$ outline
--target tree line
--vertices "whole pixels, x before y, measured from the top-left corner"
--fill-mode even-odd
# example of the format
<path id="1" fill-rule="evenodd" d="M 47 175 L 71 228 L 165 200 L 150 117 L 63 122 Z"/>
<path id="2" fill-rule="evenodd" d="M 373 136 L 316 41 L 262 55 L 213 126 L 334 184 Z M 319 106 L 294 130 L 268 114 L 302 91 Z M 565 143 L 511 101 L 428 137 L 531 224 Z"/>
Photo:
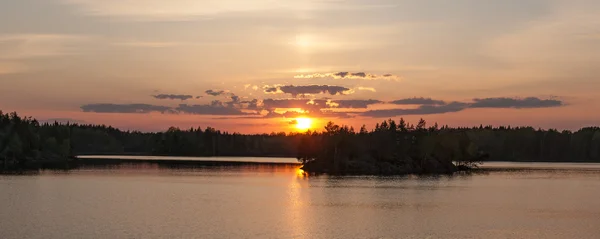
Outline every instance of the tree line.
<path id="1" fill-rule="evenodd" d="M 484 126 L 465 128 L 453 128 L 446 126 L 441 127 L 436 123 L 430 126 L 422 118 L 415 126 L 402 119 L 396 121 L 389 119 L 377 124 L 373 131 L 368 131 L 364 125 L 356 132 L 352 127 L 336 125 L 330 122 L 323 132 L 310 132 L 303 136 L 299 145 L 299 159 L 304 163 L 306 171 L 333 173 L 382 174 L 433 173 L 450 173 L 460 170 L 472 169 L 485 161 L 548 162 L 600 162 L 600 128 L 594 127 L 584 128 L 575 132 L 565 131 L 535 129 L 531 127 L 500 127 Z"/>
<path id="2" fill-rule="evenodd" d="M 4 113 L 0 111 L 0 166 L 4 169 L 31 166 L 52 162 L 69 162 L 76 155 L 145 155 L 168 156 L 253 156 L 276 157 L 297 157 L 305 163 L 314 162 L 329 164 L 330 170 L 346 168 L 366 162 L 378 162 L 370 165 L 390 165 L 397 167 L 411 161 L 420 161 L 416 165 L 432 163 L 426 159 L 436 158 L 440 161 L 466 162 L 476 159 L 499 161 L 590 162 L 600 162 L 600 127 L 583 128 L 575 132 L 537 129 L 530 127 L 501 127 L 483 126 L 467 128 L 452 128 L 435 124 L 430 126 L 423 119 L 415 125 L 403 121 L 385 120 L 369 131 L 365 126 L 356 131 L 351 127 L 329 123 L 323 130 L 298 133 L 244 134 L 224 132 L 211 127 L 183 129 L 172 127 L 163 132 L 124 131 L 107 125 L 41 123 L 30 117 L 22 117 L 15 113 Z"/>

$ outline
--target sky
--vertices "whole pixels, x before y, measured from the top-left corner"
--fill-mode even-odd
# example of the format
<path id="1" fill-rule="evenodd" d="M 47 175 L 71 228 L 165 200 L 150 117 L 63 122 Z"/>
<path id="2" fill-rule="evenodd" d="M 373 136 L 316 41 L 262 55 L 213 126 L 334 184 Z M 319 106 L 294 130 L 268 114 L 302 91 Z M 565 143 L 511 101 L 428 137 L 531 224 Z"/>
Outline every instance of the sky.
<path id="1" fill-rule="evenodd" d="M 328 121 L 359 127 L 364 124 L 370 127 L 385 119 L 416 121 L 420 119 L 451 126 L 506 125 L 575 130 L 600 123 L 600 0 L 515 0 L 493 1 L 469 0 L 203 0 L 0 0 L 0 110 L 34 117 L 44 122 L 53 121 L 111 125 L 128 130 L 157 131 L 173 126 L 183 128 L 211 126 L 225 131 L 248 133 L 292 131 L 297 117 L 312 117 L 314 128 L 319 129 Z"/>

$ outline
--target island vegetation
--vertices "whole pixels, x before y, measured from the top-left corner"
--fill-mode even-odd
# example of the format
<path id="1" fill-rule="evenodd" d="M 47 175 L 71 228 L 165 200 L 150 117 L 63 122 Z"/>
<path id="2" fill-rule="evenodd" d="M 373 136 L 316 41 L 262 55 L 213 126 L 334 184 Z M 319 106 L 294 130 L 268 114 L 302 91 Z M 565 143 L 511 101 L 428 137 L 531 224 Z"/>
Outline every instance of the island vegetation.
<path id="1" fill-rule="evenodd" d="M 244 134 L 224 132 L 211 127 L 183 129 L 172 127 L 163 132 L 124 131 L 110 126 L 81 124 L 41 123 L 30 117 L 22 117 L 15 113 L 4 114 L 0 110 L 0 171 L 20 170 L 46 168 L 70 168 L 77 165 L 76 155 L 142 155 L 165 156 L 244 156 L 267 157 L 296 157 L 304 164 L 303 169 L 308 172 L 338 174 L 400 174 L 425 173 L 440 174 L 475 167 L 482 161 L 553 162 L 600 162 L 600 127 L 583 128 L 575 132 L 537 129 L 530 127 L 502 127 L 482 126 L 467 128 L 452 128 L 447 126 L 429 125 L 422 119 L 414 126 L 403 119 L 382 121 L 369 131 L 364 125 L 359 130 L 330 122 L 323 130 L 294 133 Z"/>

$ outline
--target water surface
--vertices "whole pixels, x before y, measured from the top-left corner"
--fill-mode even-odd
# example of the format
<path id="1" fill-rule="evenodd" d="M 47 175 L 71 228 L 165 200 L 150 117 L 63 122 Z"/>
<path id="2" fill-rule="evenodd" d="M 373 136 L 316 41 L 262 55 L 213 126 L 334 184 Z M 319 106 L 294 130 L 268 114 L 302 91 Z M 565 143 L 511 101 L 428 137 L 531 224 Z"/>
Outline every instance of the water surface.
<path id="1" fill-rule="evenodd" d="M 571 164 L 564 170 L 541 163 L 542 170 L 536 170 L 536 164 L 519 164 L 503 163 L 494 167 L 512 166 L 513 170 L 495 170 L 481 174 L 434 177 L 351 177 L 307 176 L 294 165 L 250 165 L 234 167 L 165 168 L 155 164 L 126 164 L 101 168 L 92 167 L 69 171 L 45 171 L 39 174 L 0 176 L 0 238 L 288 238 L 600 238 L 600 166 Z M 563 169 L 565 164 L 555 165 Z"/>

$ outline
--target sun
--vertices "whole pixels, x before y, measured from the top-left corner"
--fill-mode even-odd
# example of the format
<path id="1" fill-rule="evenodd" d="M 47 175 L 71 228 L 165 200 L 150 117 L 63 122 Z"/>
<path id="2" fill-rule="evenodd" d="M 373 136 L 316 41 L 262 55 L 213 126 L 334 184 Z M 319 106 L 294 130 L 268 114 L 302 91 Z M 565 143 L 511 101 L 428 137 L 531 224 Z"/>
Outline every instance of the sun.
<path id="1" fill-rule="evenodd" d="M 296 118 L 295 120 L 296 124 L 295 125 L 296 129 L 301 130 L 307 130 L 311 128 L 312 126 L 313 120 L 309 118 Z"/>

